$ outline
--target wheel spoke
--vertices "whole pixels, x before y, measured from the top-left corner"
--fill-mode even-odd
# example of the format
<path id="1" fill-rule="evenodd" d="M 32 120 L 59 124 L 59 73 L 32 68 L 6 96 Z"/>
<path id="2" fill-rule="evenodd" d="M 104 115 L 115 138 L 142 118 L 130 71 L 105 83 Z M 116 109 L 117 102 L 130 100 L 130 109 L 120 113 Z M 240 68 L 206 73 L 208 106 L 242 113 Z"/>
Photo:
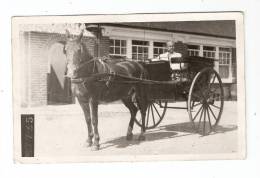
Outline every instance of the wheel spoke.
<path id="1" fill-rule="evenodd" d="M 198 125 L 198 128 L 197 129 L 199 130 L 202 117 L 203 111 L 204 113 L 204 108 L 202 106 L 202 111 L 200 117 Z"/>
<path id="2" fill-rule="evenodd" d="M 205 129 L 206 125 L 206 108 L 204 108 L 204 114 L 203 127 L 203 135 L 205 135 L 205 131 L 206 127 Z"/>
<path id="3" fill-rule="evenodd" d="M 148 105 L 147 118 L 146 123 L 146 127 L 148 127 L 149 118 L 150 110 L 150 106 Z"/>
<path id="4" fill-rule="evenodd" d="M 211 86 L 211 84 L 214 84 L 216 77 L 215 73 L 214 76 L 213 81 L 209 83 L 209 89 Z"/>
<path id="5" fill-rule="evenodd" d="M 212 106 L 218 109 L 222 109 L 220 107 L 213 104 L 209 104 Z"/>
<path id="6" fill-rule="evenodd" d="M 210 115 L 208 109 L 209 108 L 206 108 L 209 122 L 210 130 L 210 132 L 212 128 L 211 123 Z"/>
<path id="7" fill-rule="evenodd" d="M 215 115 L 210 106 L 208 106 L 209 109 L 213 116 L 216 121 L 217 121 L 217 119 Z"/>
<path id="8" fill-rule="evenodd" d="M 154 108 L 159 117 L 160 119 L 161 117 L 157 109 L 154 105 L 153 103 L 152 105 Z"/>
<path id="9" fill-rule="evenodd" d="M 154 114 L 153 109 L 151 104 L 151 109 L 153 121 L 154 125 L 155 125 L 155 123 Z"/>
<path id="10" fill-rule="evenodd" d="M 201 104 L 199 101 L 198 103 L 194 105 L 193 103 L 192 108 L 197 106 Z"/>
<path id="11" fill-rule="evenodd" d="M 194 121 L 202 109 L 203 107 L 203 106 L 202 104 L 200 108 L 192 120 Z"/>

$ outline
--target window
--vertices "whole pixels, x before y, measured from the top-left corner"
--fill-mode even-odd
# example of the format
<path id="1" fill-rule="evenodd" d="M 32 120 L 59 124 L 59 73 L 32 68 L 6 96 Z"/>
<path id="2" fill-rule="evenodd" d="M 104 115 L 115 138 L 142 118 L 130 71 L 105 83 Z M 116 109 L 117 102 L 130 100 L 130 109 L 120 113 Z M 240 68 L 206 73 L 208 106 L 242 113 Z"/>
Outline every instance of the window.
<path id="1" fill-rule="evenodd" d="M 121 56 L 126 56 L 126 40 L 110 39 L 110 46 L 109 51 L 110 55 Z"/>
<path id="2" fill-rule="evenodd" d="M 229 77 L 231 70 L 231 65 L 232 53 L 231 48 L 226 48 L 220 47 L 219 50 L 219 73 L 222 79 L 223 78 L 229 78 Z"/>
<path id="3" fill-rule="evenodd" d="M 134 60 L 143 61 L 147 59 L 148 59 L 148 52 L 149 42 L 147 41 L 143 41 L 133 40 L 132 43 L 132 59 Z"/>
<path id="4" fill-rule="evenodd" d="M 216 48 L 211 46 L 203 46 L 203 57 L 211 58 L 215 58 Z"/>
<path id="5" fill-rule="evenodd" d="M 199 56 L 200 47 L 197 45 L 188 45 L 188 52 L 189 56 Z"/>
<path id="6" fill-rule="evenodd" d="M 154 59 L 155 58 L 161 54 L 166 52 L 167 50 L 166 43 L 158 42 L 154 42 L 153 45 L 154 46 L 153 51 L 154 51 L 153 54 Z"/>

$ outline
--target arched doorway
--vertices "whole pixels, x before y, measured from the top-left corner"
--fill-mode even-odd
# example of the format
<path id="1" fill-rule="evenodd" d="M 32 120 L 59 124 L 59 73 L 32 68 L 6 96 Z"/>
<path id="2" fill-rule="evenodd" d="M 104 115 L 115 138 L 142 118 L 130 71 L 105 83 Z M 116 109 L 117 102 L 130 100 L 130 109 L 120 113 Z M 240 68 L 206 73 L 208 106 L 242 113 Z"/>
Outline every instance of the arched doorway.
<path id="1" fill-rule="evenodd" d="M 49 67 L 47 83 L 47 88 L 48 94 L 47 98 L 48 104 L 70 104 L 75 102 L 75 100 L 73 96 L 72 96 L 70 79 L 65 76 L 66 64 L 66 57 L 64 53 L 63 54 L 63 49 L 64 45 L 61 43 L 57 42 L 53 44 L 52 44 L 48 51 L 49 63 Z"/>

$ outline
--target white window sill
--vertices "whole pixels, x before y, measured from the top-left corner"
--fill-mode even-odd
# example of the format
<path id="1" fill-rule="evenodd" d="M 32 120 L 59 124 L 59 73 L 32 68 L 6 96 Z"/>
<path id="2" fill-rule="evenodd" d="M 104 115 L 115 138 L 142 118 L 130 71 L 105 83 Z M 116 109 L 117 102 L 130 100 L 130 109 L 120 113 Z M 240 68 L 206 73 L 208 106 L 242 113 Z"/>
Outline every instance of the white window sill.
<path id="1" fill-rule="evenodd" d="M 230 78 L 221 78 L 223 84 L 224 83 L 233 83 L 231 76 Z"/>

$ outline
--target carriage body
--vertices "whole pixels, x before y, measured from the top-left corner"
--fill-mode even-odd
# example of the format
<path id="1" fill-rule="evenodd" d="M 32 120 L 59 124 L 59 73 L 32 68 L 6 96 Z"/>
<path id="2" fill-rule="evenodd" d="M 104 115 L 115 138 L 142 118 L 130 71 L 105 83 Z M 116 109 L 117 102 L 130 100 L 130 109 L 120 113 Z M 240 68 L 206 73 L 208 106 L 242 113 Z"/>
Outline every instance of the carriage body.
<path id="1" fill-rule="evenodd" d="M 145 62 L 144 65 L 145 68 L 148 73 L 148 79 L 155 81 L 161 81 L 161 83 L 157 83 L 147 84 L 145 86 L 149 96 L 148 98 L 151 100 L 167 100 L 173 102 L 186 101 L 188 97 L 189 90 L 193 80 L 197 73 L 206 68 L 212 68 L 213 70 L 214 64 L 214 59 L 201 57 L 197 56 L 190 56 L 183 58 L 172 58 L 170 62 L 168 61 L 153 61 Z M 176 70 L 172 70 L 169 63 L 181 66 Z M 182 69 L 182 67 L 185 63 L 185 69 Z M 204 80 L 209 80 L 205 78 Z M 206 81 L 203 83 L 207 83 Z"/>
<path id="2" fill-rule="evenodd" d="M 188 111 L 189 117 L 192 124 L 196 131 L 201 133 L 204 135 L 209 134 L 218 124 L 222 114 L 224 102 L 224 95 L 222 83 L 220 76 L 214 69 L 214 59 L 196 56 L 187 56 L 182 58 L 174 58 L 169 61 L 150 61 L 143 64 L 148 74 L 148 79 L 155 82 L 146 82 L 141 86 L 145 89 L 148 96 L 149 104 L 147 111 L 146 124 L 147 129 L 155 128 L 162 121 L 167 108 L 176 109 L 184 109 Z M 169 103 L 178 102 L 182 102 L 186 102 L 186 107 L 169 106 Z M 181 66 L 176 70 L 172 70 L 169 63 Z M 136 118 L 136 123 L 141 126 L 140 122 Z M 186 67 L 182 69 L 181 65 Z"/>

